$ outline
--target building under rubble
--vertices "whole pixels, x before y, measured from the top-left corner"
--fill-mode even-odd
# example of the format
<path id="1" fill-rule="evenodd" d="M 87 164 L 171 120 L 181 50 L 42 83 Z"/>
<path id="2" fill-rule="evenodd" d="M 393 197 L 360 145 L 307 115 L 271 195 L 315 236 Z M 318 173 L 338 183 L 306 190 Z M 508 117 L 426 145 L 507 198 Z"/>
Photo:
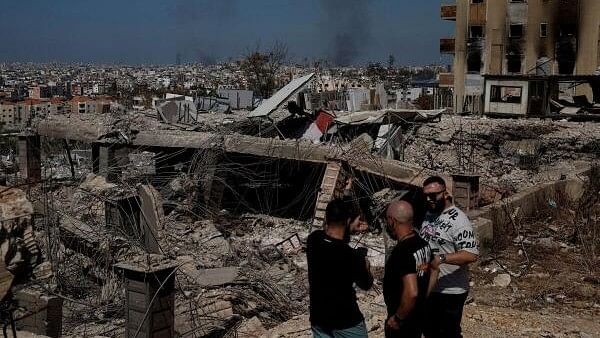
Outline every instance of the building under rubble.
<path id="1" fill-rule="evenodd" d="M 588 107 L 600 100 L 593 89 L 598 83 L 597 73 L 600 61 L 599 36 L 600 2 L 593 0 L 564 0 L 558 1 L 536 0 L 457 0 L 455 4 L 441 6 L 441 18 L 456 22 L 455 37 L 440 39 L 440 52 L 454 56 L 453 73 L 440 75 L 441 86 L 453 87 L 455 112 L 460 113 L 480 113 L 520 115 L 532 114 L 545 115 L 565 108 L 552 103 L 550 99 L 557 102 L 565 96 L 580 99 L 565 99 L 575 107 Z"/>

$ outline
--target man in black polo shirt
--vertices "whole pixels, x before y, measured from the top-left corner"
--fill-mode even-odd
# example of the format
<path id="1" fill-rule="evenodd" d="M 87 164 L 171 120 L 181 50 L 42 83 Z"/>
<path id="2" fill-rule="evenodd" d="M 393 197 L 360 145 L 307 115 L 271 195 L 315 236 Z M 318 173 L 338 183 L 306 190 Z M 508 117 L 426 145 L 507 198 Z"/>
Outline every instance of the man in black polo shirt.
<path id="1" fill-rule="evenodd" d="M 385 327 L 386 338 L 404 337 L 421 338 L 425 303 L 429 288 L 435 284 L 437 277 L 437 272 L 431 272 L 429 264 L 432 259 L 431 251 L 427 242 L 420 238 L 413 226 L 413 207 L 406 201 L 394 201 L 389 205 L 386 215 L 387 224 L 386 230 L 390 237 L 398 242 L 386 262 L 383 286 L 383 292 L 388 314 L 388 318 Z"/>
<path id="2" fill-rule="evenodd" d="M 368 336 L 363 316 L 358 307 L 354 283 L 362 289 L 367 290 L 371 288 L 373 281 L 365 249 L 352 249 L 348 244 L 349 232 L 357 226 L 359 217 L 352 211 L 352 207 L 339 198 L 330 202 L 326 209 L 326 230 L 318 230 L 309 235 L 307 242 L 308 273 L 310 294 L 310 317 L 311 327 L 314 337 L 356 338 Z"/>

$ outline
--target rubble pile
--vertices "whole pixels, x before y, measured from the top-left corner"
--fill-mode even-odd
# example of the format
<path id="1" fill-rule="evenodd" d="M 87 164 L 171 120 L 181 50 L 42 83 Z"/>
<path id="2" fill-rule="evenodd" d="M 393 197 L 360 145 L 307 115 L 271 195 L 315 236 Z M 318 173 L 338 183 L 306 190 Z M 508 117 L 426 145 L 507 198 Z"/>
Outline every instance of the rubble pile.
<path id="1" fill-rule="evenodd" d="M 405 151 L 405 161 L 419 165 L 429 169 L 452 174 L 459 173 L 481 174 L 484 193 L 482 197 L 490 202 L 496 201 L 517 191 L 545 182 L 559 180 L 563 176 L 567 176 L 579 168 L 578 161 L 591 161 L 599 159 L 600 125 L 596 123 L 573 122 L 532 119 L 520 119 L 508 120 L 444 116 L 440 122 L 427 123 L 419 127 L 414 135 L 409 137 Z"/>

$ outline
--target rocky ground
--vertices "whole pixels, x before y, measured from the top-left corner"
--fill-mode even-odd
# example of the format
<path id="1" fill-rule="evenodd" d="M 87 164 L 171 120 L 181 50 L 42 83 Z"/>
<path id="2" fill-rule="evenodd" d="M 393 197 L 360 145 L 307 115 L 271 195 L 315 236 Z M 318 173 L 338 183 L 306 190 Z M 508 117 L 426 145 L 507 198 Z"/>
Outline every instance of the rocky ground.
<path id="1" fill-rule="evenodd" d="M 579 217 L 578 206 L 562 204 L 555 209 L 541 214 L 535 219 L 517 219 L 518 234 L 505 234 L 513 239 L 508 246 L 487 251 L 471 269 L 471 292 L 463 318 L 464 337 L 600 337 L 600 260 L 597 254 L 598 237 L 595 237 L 595 247 L 582 243 L 581 239 L 594 234 L 599 228 L 600 205 L 595 202 L 585 220 Z M 370 337 L 383 337 L 382 324 L 385 317 L 385 310 L 380 292 L 382 272 L 381 267 L 374 267 L 378 283 L 372 291 L 358 293 L 359 302 L 367 321 Z M 269 331 L 266 337 L 310 337 L 308 317 L 304 314 Z M 369 235 L 365 243 L 382 242 L 381 238 Z"/>

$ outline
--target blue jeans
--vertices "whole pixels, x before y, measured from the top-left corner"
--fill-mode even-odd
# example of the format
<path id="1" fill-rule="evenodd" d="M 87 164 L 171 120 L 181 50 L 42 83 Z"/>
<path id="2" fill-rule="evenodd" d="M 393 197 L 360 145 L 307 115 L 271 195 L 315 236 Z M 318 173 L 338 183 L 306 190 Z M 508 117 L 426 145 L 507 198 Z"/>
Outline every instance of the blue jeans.
<path id="1" fill-rule="evenodd" d="M 359 324 L 353 327 L 341 330 L 326 330 L 320 327 L 316 326 L 312 326 L 311 328 L 314 338 L 364 338 L 368 337 L 365 321 L 361 321 Z"/>

